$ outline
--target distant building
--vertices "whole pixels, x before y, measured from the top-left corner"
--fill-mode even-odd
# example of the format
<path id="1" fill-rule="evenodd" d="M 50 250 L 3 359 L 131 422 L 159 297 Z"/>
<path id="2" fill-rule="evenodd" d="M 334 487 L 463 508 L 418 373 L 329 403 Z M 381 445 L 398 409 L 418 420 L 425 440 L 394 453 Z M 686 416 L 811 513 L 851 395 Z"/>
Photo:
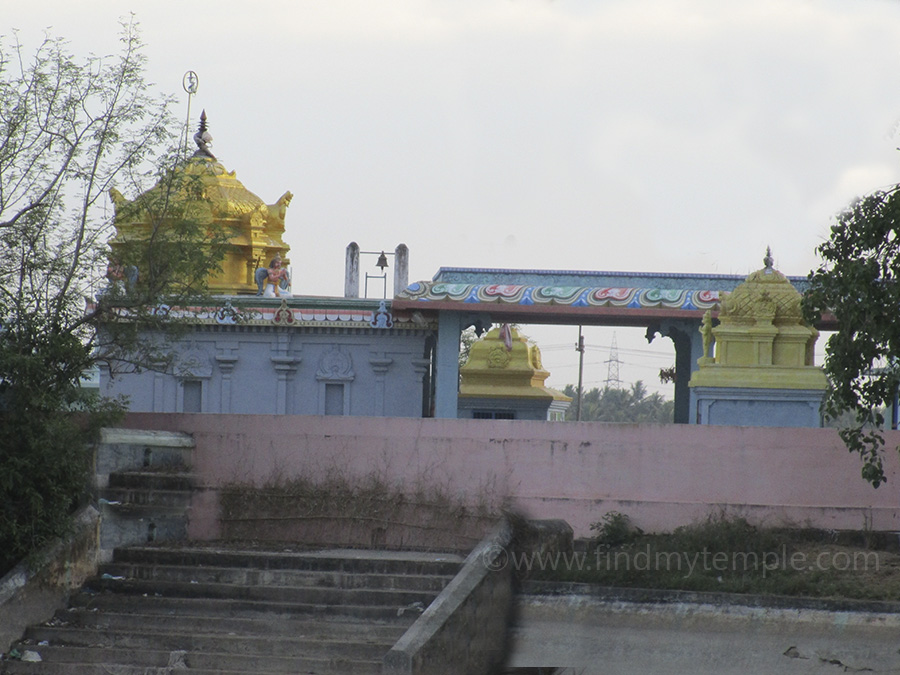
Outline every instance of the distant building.
<path id="1" fill-rule="evenodd" d="M 131 411 L 152 412 L 258 413 L 319 415 L 420 416 L 431 414 L 431 360 L 436 324 L 427 321 L 413 322 L 409 313 L 393 317 L 389 300 L 358 299 L 358 247 L 347 254 L 356 256 L 357 293 L 350 290 L 347 297 L 292 297 L 288 279 L 280 298 L 260 295 L 270 260 L 278 257 L 287 264 L 289 249 L 283 238 L 290 191 L 270 206 L 248 189 L 203 147 L 178 169 L 185 179 L 174 183 L 194 186 L 174 194 L 180 201 L 175 213 L 188 213 L 217 231 L 232 233 L 222 271 L 209 281 L 212 292 L 220 294 L 217 308 L 177 308 L 194 326 L 172 346 L 173 361 L 157 368 L 101 373 L 101 393 L 128 396 Z M 110 243 L 114 258 L 133 241 L 145 237 L 153 226 L 172 227 L 166 219 L 155 223 L 153 209 L 163 188 L 158 185 L 130 202 L 117 192 L 111 193 L 116 206 L 116 233 Z M 395 268 L 406 270 L 406 247 L 401 245 L 395 254 Z M 148 334 L 148 341 L 162 337 Z"/>

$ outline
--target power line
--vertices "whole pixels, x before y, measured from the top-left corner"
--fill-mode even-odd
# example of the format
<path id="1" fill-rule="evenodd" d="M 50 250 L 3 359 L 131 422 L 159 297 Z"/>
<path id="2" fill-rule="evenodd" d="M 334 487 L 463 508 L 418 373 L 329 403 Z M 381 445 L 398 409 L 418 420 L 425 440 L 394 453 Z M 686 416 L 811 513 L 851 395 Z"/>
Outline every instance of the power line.
<path id="1" fill-rule="evenodd" d="M 618 349 L 619 354 L 639 356 L 649 356 L 659 358 L 671 359 L 674 354 L 674 347 L 667 352 L 658 350 L 633 348 L 624 347 Z M 571 345 L 568 343 L 565 344 L 540 346 L 542 353 L 546 353 L 556 351 L 571 350 Z M 585 344 L 585 351 L 604 352 L 609 352 L 611 345 L 607 346 L 601 345 L 591 345 Z"/>

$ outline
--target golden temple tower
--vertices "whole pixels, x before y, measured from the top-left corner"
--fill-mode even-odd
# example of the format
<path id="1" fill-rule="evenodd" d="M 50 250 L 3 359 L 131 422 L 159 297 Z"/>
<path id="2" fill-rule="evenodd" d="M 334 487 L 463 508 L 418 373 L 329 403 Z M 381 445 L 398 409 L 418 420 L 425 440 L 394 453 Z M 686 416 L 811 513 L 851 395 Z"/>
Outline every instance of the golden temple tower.
<path id="1" fill-rule="evenodd" d="M 130 241 L 146 240 L 156 228 L 172 227 L 177 217 L 190 218 L 193 222 L 206 227 L 210 233 L 225 234 L 227 238 L 226 252 L 219 273 L 208 281 L 211 293 L 224 295 L 257 294 L 257 285 L 253 275 L 258 267 L 268 267 L 270 260 L 278 254 L 287 266 L 289 247 L 283 240 L 286 212 L 293 195 L 287 191 L 273 204 L 267 204 L 238 180 L 234 171 L 228 172 L 209 149 L 212 138 L 207 130 L 205 110 L 201 115 L 200 127 L 194 138 L 198 148 L 194 154 L 175 168 L 171 181 L 161 182 L 131 202 L 113 187 L 109 192 L 116 209 L 115 222 L 116 233 L 109 242 L 114 258 L 125 249 Z M 160 209 L 160 204 L 177 203 L 177 209 Z"/>

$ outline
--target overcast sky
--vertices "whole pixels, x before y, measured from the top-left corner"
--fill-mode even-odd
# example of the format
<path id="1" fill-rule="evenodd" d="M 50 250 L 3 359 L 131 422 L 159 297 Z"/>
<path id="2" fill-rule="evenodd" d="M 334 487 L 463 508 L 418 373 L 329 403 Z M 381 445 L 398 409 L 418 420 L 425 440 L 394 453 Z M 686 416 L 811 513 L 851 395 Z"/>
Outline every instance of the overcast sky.
<path id="1" fill-rule="evenodd" d="M 477 0 L 177 1 L 37 0 L 7 4 L 0 19 L 0 34 L 17 28 L 27 48 L 36 47 L 43 28 L 68 38 L 76 54 L 115 52 L 119 19 L 134 11 L 148 49 L 149 77 L 161 90 L 178 94 L 183 118 L 187 103 L 181 84 L 184 71 L 195 70 L 201 80 L 192 115 L 206 108 L 217 158 L 267 203 L 289 190 L 295 194 L 286 221 L 297 294 L 341 295 L 344 247 L 354 240 L 365 250 L 392 250 L 401 241 L 410 247 L 410 278 L 430 279 L 440 266 L 731 273 L 746 274 L 760 267 L 767 244 L 772 247 L 779 270 L 803 276 L 816 264 L 815 247 L 827 234 L 833 215 L 859 194 L 900 181 L 900 3 L 891 1 L 709 0 Z M 630 353 L 642 346 L 639 331 L 617 330 L 623 380 L 653 383 L 658 367 L 672 364 L 671 342 L 657 338 L 660 358 Z M 556 386 L 574 381 L 575 330 L 533 328 Z M 612 330 L 589 332 L 596 367 L 585 375 L 588 384 L 603 384 Z"/>

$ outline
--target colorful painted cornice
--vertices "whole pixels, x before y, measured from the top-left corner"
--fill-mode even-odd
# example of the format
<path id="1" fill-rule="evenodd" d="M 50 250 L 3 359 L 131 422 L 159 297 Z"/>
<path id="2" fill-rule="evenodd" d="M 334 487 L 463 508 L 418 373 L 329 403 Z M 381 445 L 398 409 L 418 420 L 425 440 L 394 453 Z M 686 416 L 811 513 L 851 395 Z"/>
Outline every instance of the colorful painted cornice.
<path id="1" fill-rule="evenodd" d="M 208 307 L 197 306 L 185 307 L 170 307 L 164 304 L 154 308 L 153 313 L 176 320 L 193 324 L 254 327 L 277 326 L 298 328 L 333 327 L 386 330 L 391 329 L 409 330 L 434 329 L 436 324 L 421 317 L 412 318 L 408 312 L 400 312 L 398 316 L 392 312 L 389 301 L 381 301 L 374 308 L 342 306 L 341 299 L 336 299 L 334 307 L 317 301 L 314 306 L 298 305 L 296 300 L 283 300 L 278 304 L 250 303 L 225 299 L 224 304 Z M 129 314 L 127 309 L 118 312 L 119 320 L 128 320 Z"/>
<path id="2" fill-rule="evenodd" d="M 665 308 L 687 310 L 699 310 L 714 309 L 720 300 L 720 291 L 645 288 L 542 286 L 507 284 L 461 284 L 437 282 L 415 282 L 399 295 L 397 299 L 428 302 L 490 303 L 527 306 L 534 305 L 554 305 L 574 307 L 618 307 L 639 309 L 654 308 Z"/>

